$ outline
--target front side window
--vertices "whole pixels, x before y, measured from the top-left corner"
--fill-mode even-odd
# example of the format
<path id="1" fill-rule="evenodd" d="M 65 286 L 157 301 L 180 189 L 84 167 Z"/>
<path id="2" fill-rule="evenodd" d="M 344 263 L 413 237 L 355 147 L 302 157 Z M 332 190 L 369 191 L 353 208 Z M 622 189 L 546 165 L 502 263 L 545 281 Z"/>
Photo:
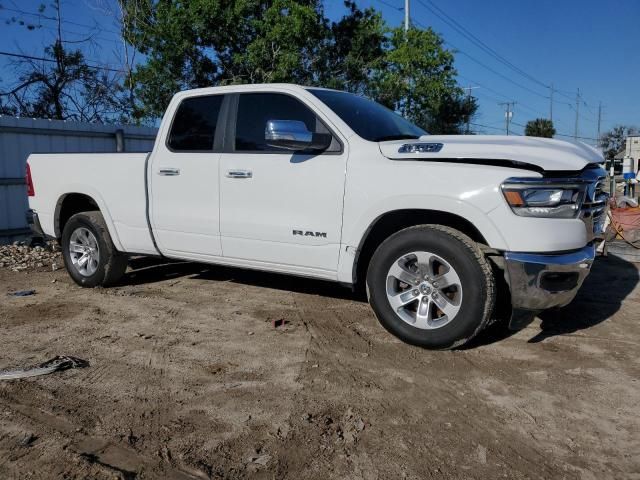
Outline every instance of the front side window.
<path id="1" fill-rule="evenodd" d="M 345 92 L 312 88 L 307 90 L 317 97 L 342 119 L 358 136 L 370 141 L 377 142 L 391 140 L 416 139 L 427 133 L 425 131 L 389 109 L 375 102 L 360 96 Z"/>
<path id="2" fill-rule="evenodd" d="M 265 128 L 269 120 L 295 120 L 303 122 L 311 133 L 330 133 L 324 125 L 308 107 L 293 97 L 285 94 L 269 93 L 248 93 L 240 95 L 238 104 L 235 143 L 235 151 L 287 151 L 267 144 L 265 138 Z"/>
<path id="3" fill-rule="evenodd" d="M 223 95 L 212 95 L 187 98 L 180 103 L 172 124 L 168 140 L 168 146 L 175 151 L 211 151 L 213 147 L 217 122 L 223 99 Z"/>

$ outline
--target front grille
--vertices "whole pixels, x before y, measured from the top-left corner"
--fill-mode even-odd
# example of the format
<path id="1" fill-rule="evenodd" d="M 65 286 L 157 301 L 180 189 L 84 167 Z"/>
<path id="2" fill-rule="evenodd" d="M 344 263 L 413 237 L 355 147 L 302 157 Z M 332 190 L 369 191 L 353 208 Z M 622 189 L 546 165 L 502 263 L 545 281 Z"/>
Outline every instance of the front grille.
<path id="1" fill-rule="evenodd" d="M 603 191 L 603 187 L 605 183 L 606 177 L 602 175 L 594 179 L 585 178 L 586 183 L 585 196 L 580 216 L 586 226 L 589 240 L 602 240 L 604 237 L 604 229 L 609 195 Z"/>

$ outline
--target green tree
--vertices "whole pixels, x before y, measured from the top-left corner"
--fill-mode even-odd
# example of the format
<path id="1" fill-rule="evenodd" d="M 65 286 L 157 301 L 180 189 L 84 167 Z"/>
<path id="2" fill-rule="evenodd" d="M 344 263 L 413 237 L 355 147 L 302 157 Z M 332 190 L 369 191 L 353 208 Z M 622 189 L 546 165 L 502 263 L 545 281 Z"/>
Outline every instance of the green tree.
<path id="1" fill-rule="evenodd" d="M 637 127 L 618 125 L 602 135 L 600 141 L 600 145 L 603 151 L 606 160 L 613 160 L 615 155 L 625 148 L 626 140 L 628 136 L 640 133 Z"/>
<path id="2" fill-rule="evenodd" d="M 334 23 L 325 17 L 320 0 L 193 0 L 189 2 L 142 0 L 119 0 L 124 14 L 126 37 L 147 59 L 132 74 L 138 99 L 136 116 L 154 118 L 161 116 L 173 94 L 182 89 L 234 83 L 289 82 L 342 89 L 366 95 L 390 107 L 433 133 L 457 133 L 478 108 L 475 99 L 465 97 L 456 82 L 452 52 L 443 48 L 443 39 L 431 30 L 411 29 L 407 38 L 401 28 L 389 29 L 378 12 L 372 9 L 360 10 L 352 0 L 345 1 L 346 14 Z"/>
<path id="3" fill-rule="evenodd" d="M 117 80 L 106 72 L 102 72 L 86 63 L 83 54 L 78 50 L 67 50 L 61 41 L 56 40 L 53 44 L 44 48 L 45 60 L 23 59 L 15 63 L 18 74 L 17 80 L 12 85 L 0 91 L 0 97 L 4 98 L 5 106 L 1 109 L 6 113 L 28 117 L 95 122 L 104 122 L 119 119 L 122 110 L 118 94 L 121 88 Z"/>
<path id="4" fill-rule="evenodd" d="M 62 25 L 60 0 L 56 0 L 50 5 L 55 11 L 57 22 L 57 34 L 55 40 L 44 48 L 43 59 L 37 59 L 27 56 L 13 62 L 16 77 L 14 81 L 0 87 L 0 113 L 24 116 L 65 120 L 94 121 L 102 122 L 121 119 L 123 111 L 120 96 L 121 88 L 116 74 L 88 65 L 80 49 L 67 47 L 68 43 L 62 37 Z M 10 23 L 14 23 L 32 30 L 39 27 L 18 19 L 12 19 Z M 43 13 L 45 7 L 41 6 L 38 12 Z"/>
<path id="5" fill-rule="evenodd" d="M 315 83 L 321 86 L 367 95 L 372 74 L 384 66 L 385 45 L 387 41 L 385 24 L 380 13 L 372 8 L 361 10 L 353 1 L 346 1 L 345 5 L 348 11 L 341 19 L 331 24 L 320 53 L 319 69 Z"/>
<path id="6" fill-rule="evenodd" d="M 465 97 L 463 91 L 456 83 L 456 72 L 453 67 L 454 53 L 443 48 L 443 39 L 431 29 L 424 30 L 412 29 L 406 35 L 402 28 L 393 28 L 390 32 L 381 68 L 374 72 L 369 91 L 370 96 L 409 119 L 431 133 L 440 134 L 461 133 L 463 125 L 477 110 L 476 100 Z"/>
<path id="7" fill-rule="evenodd" d="M 528 121 L 525 127 L 525 135 L 528 136 L 549 138 L 553 138 L 556 133 L 553 123 L 550 119 L 539 118 L 537 119 Z"/>
<path id="8" fill-rule="evenodd" d="M 146 62 L 139 65 L 133 73 L 138 101 L 137 117 L 160 117 L 173 94 L 182 89 L 238 83 L 283 82 L 311 83 L 319 67 L 316 63 L 328 29 L 322 10 L 320 1 L 266 0 L 193 0 L 189 2 L 141 0 L 121 0 L 127 41 L 132 43 L 146 58 Z"/>
<path id="9" fill-rule="evenodd" d="M 237 52 L 231 59 L 233 76 L 229 78 L 223 75 L 223 81 L 237 83 L 259 83 L 288 82 L 306 84 L 313 83 L 314 75 L 318 68 L 316 62 L 321 44 L 326 37 L 326 27 L 323 14 L 318 4 L 287 0 L 276 0 L 264 10 L 259 18 L 255 18 L 250 24 L 255 33 L 243 51 Z"/>

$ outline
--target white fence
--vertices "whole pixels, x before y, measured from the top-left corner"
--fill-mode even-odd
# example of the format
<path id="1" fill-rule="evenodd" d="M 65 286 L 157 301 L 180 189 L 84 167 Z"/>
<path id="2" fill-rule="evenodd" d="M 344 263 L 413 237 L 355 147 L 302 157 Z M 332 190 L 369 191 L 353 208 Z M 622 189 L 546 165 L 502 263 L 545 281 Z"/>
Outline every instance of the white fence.
<path id="1" fill-rule="evenodd" d="M 91 124 L 53 120 L 19 118 L 0 116 L 0 244 L 20 238 L 29 233 L 26 217 L 28 206 L 25 181 L 26 160 L 29 154 L 36 153 L 115 152 L 119 151 L 146 152 L 152 149 L 157 130 L 155 128 L 128 126 Z"/>

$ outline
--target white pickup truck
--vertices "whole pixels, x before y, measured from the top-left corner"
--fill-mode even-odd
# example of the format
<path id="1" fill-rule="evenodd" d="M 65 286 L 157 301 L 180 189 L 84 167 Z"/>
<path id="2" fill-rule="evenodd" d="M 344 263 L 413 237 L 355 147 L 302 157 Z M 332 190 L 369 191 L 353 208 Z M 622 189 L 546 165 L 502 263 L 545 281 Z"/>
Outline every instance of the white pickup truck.
<path id="1" fill-rule="evenodd" d="M 312 277 L 365 287 L 372 307 L 382 326 L 406 342 L 430 348 L 452 348 L 469 340 L 492 320 L 498 295 L 511 302 L 511 327 L 522 327 L 543 309 L 565 305 L 573 299 L 594 261 L 595 243 L 601 234 L 608 196 L 600 190 L 605 173 L 601 168 L 602 156 L 590 146 L 548 139 L 494 136 L 433 136 L 380 105 L 351 93 L 285 84 L 209 87 L 176 94 L 165 113 L 153 151 L 148 154 L 36 154 L 28 158 L 27 178 L 34 229 L 61 241 L 66 267 L 74 281 L 85 287 L 114 284 L 124 275 L 129 255 L 151 255 Z"/>

